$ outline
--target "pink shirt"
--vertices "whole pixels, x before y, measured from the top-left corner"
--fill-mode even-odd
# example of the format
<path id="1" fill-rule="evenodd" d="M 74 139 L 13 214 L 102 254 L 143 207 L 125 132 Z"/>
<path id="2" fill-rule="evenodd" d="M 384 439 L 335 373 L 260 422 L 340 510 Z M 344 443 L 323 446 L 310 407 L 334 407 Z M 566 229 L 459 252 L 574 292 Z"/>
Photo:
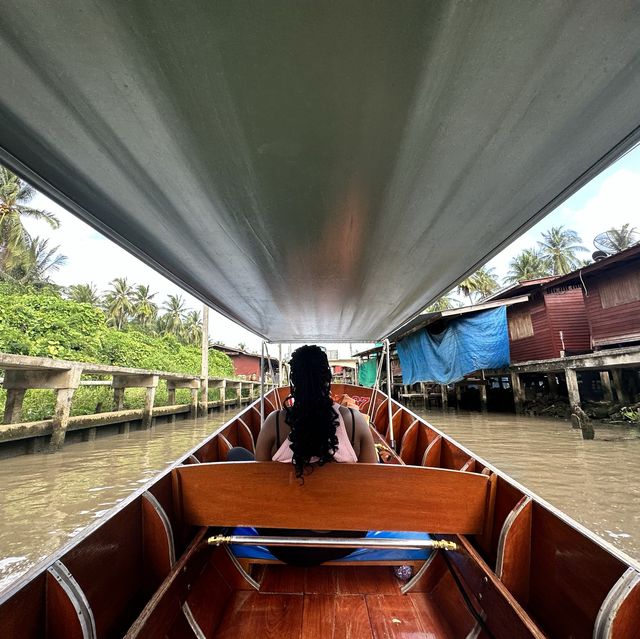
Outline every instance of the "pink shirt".
<path id="1" fill-rule="evenodd" d="M 343 418 L 338 404 L 334 403 L 333 408 L 337 414 L 339 419 L 339 424 L 336 430 L 336 434 L 338 441 L 338 447 L 334 455 L 335 462 L 357 462 L 358 458 L 350 441 L 348 436 Z M 290 441 L 287 437 L 280 447 L 272 457 L 272 461 L 291 463 L 293 455 L 290 446 Z M 313 463 L 319 460 L 315 457 L 310 460 Z"/>

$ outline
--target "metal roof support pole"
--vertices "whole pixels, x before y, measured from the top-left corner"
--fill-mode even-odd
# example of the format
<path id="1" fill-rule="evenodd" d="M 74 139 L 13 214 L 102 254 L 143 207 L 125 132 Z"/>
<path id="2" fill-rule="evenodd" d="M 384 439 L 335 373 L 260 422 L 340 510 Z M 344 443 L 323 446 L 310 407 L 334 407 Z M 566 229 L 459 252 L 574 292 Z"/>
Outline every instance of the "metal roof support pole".
<path id="1" fill-rule="evenodd" d="M 266 342 L 262 341 L 261 348 L 261 355 L 260 390 L 260 423 L 261 429 L 264 422 L 264 398 L 265 376 L 264 366 L 265 352 L 265 343 Z"/>
<path id="2" fill-rule="evenodd" d="M 391 375 L 390 352 L 390 343 L 389 339 L 385 339 L 384 343 L 386 350 L 386 364 L 387 380 L 388 402 L 389 435 L 391 448 L 394 450 L 396 449 L 396 444 L 394 436 L 393 423 L 392 419 L 393 415 L 392 398 L 393 380 Z"/>
<path id="3" fill-rule="evenodd" d="M 375 400 L 377 396 L 381 375 L 382 364 L 384 359 L 382 351 L 379 360 L 377 364 L 376 375 L 374 383 L 373 390 L 370 401 L 367 413 L 370 418 L 374 417 L 373 416 Z"/>

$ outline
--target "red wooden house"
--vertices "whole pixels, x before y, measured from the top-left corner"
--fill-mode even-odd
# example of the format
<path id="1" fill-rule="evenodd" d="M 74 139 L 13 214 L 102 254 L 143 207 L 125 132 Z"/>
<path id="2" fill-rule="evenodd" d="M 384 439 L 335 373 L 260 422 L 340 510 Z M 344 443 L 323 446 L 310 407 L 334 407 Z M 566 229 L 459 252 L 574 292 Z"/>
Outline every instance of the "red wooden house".
<path id="1" fill-rule="evenodd" d="M 250 353 L 240 349 L 221 345 L 212 345 L 210 348 L 221 351 L 230 357 L 233 363 L 235 375 L 239 377 L 243 377 L 249 380 L 260 380 L 260 366 L 261 356 L 258 354 Z M 276 376 L 278 372 L 278 360 L 271 356 L 271 365 Z M 265 371 L 268 375 L 269 370 L 267 361 L 265 359 Z"/>
<path id="2" fill-rule="evenodd" d="M 586 316 L 585 304 L 581 288 L 571 284 L 558 285 L 558 279 L 551 277 L 521 283 L 497 294 L 491 299 L 504 299 L 525 294 L 530 295 L 527 302 L 508 307 L 507 313 L 509 329 L 511 359 L 512 363 L 534 360 L 553 359 L 568 355 L 586 353 L 591 349 L 589 327 Z"/>
<path id="3" fill-rule="evenodd" d="M 609 347 L 619 347 L 640 343 L 640 245 L 636 245 L 560 278 L 554 281 L 554 286 L 578 286 L 584 295 L 585 313 L 590 335 L 590 348 L 596 350 Z"/>

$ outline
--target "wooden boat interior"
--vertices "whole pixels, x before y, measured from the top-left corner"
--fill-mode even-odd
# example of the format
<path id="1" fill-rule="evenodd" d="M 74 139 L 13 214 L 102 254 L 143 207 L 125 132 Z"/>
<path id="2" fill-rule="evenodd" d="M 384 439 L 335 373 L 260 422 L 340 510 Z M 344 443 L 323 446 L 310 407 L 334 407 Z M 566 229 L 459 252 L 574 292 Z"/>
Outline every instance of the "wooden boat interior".
<path id="1" fill-rule="evenodd" d="M 248 407 L 162 475 L 114 509 L 109 516 L 31 572 L 0 597 L 1 636 L 30 638 L 139 637 L 276 637 L 280 638 L 345 637 L 628 637 L 640 624 L 640 573 L 615 552 L 405 408 L 393 401 L 392 417 L 398 452 L 387 449 L 384 464 L 330 464 L 313 470 L 301 483 L 287 464 L 225 461 L 231 446 L 253 447 L 261 425 L 258 401 Z M 207 538 L 234 525 L 347 530 L 428 531 L 434 539 L 456 542 L 457 551 L 434 550 L 424 562 L 372 561 L 350 562 L 349 558 L 315 567 L 289 566 L 275 560 L 238 560 L 227 545 L 207 545 Z M 360 387 L 334 384 L 333 393 L 358 397 L 362 412 L 370 411 L 372 432 L 378 444 L 387 447 L 389 432 L 387 396 Z M 265 398 L 266 413 L 281 407 L 289 389 L 277 388 Z M 398 580 L 393 569 L 398 563 L 412 565 L 415 576 L 408 582 Z"/>

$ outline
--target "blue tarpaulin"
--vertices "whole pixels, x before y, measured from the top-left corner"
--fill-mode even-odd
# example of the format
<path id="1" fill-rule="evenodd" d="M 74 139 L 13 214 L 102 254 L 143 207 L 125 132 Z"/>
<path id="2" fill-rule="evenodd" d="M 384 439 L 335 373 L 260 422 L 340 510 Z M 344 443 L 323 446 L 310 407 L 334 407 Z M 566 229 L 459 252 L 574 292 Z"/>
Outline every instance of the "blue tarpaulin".
<path id="1" fill-rule="evenodd" d="M 402 369 L 403 384 L 412 384 L 420 381 L 447 384 L 461 380 L 465 375 L 477 370 L 499 368 L 509 365 L 510 359 L 506 306 L 479 312 L 469 317 L 456 319 L 450 322 L 445 330 L 438 334 L 431 334 L 425 328 L 397 342 L 397 349 Z"/>

